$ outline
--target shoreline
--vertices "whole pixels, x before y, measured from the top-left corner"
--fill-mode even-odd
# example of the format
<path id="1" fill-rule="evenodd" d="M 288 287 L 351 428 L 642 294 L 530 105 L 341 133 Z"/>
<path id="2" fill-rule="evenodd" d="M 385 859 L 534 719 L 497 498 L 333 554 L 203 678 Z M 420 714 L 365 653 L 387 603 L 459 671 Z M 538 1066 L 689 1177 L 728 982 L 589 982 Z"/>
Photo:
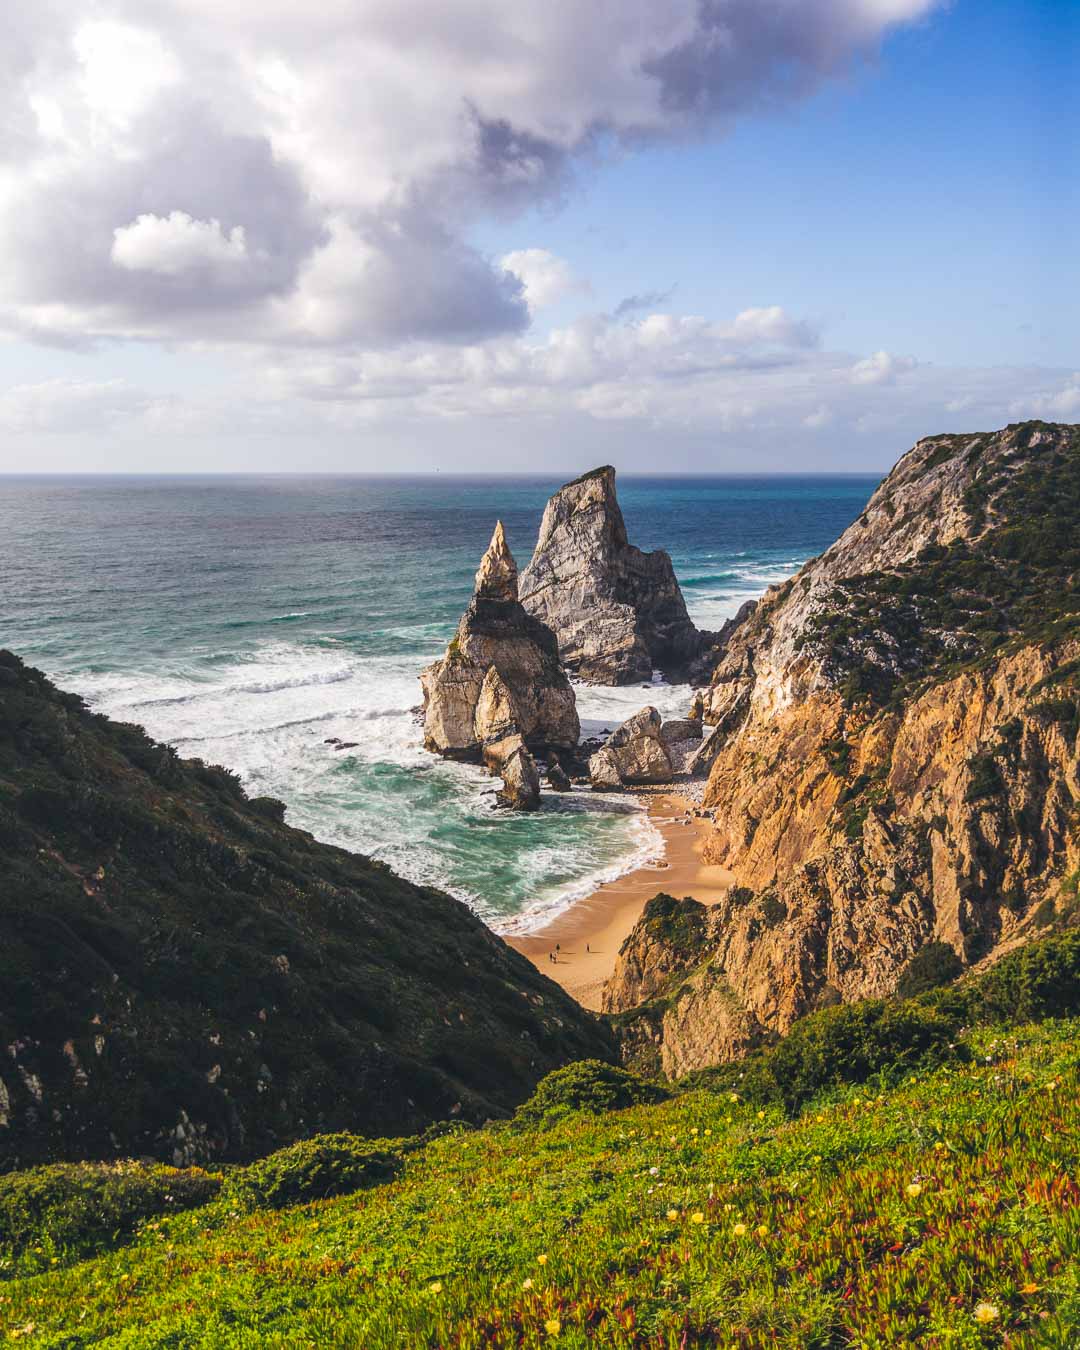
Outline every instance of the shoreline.
<path id="1" fill-rule="evenodd" d="M 710 822 L 690 814 L 697 804 L 675 785 L 637 796 L 664 840 L 663 862 L 643 864 L 577 901 L 534 932 L 503 936 L 504 941 L 527 958 L 585 1008 L 599 1012 L 603 985 L 613 972 L 618 951 L 639 918 L 648 900 L 661 891 L 680 899 L 690 895 L 704 905 L 715 904 L 735 879 L 727 869 L 702 863 L 700 855 Z M 557 962 L 548 960 L 558 944 Z"/>

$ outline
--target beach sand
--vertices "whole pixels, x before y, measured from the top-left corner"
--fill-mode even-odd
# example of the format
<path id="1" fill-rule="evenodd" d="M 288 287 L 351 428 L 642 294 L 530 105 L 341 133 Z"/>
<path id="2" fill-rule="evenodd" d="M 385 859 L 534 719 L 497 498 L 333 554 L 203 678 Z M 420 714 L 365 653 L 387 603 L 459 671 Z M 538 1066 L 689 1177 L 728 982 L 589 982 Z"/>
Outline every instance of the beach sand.
<path id="1" fill-rule="evenodd" d="M 679 898 L 691 896 L 703 904 L 714 904 L 735 879 L 726 869 L 701 863 L 700 853 L 710 822 L 692 816 L 689 824 L 682 823 L 694 804 L 672 790 L 642 798 L 652 820 L 665 839 L 665 866 L 646 865 L 604 886 L 572 906 L 540 930 L 530 934 L 507 936 L 505 940 L 588 1009 L 599 1010 L 602 985 L 613 972 L 618 950 L 640 916 L 647 901 L 661 891 Z M 557 964 L 548 960 L 558 943 Z"/>

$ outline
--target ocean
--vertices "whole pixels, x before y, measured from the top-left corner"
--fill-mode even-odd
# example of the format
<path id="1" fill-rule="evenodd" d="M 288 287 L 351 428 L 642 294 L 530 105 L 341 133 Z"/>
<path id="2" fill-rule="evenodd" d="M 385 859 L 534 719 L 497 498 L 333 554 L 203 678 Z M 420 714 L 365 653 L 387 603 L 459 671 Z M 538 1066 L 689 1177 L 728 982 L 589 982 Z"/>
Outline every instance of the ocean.
<path id="1" fill-rule="evenodd" d="M 546 797 L 541 812 L 520 816 L 494 808 L 495 781 L 476 768 L 443 762 L 424 752 L 414 711 L 420 700 L 417 672 L 442 652 L 471 593 L 473 574 L 499 517 L 520 567 L 530 557 L 544 504 L 563 478 L 420 477 L 0 477 L 0 642 L 113 718 L 138 723 L 179 751 L 238 771 L 249 791 L 285 800 L 289 820 L 327 841 L 382 859 L 401 874 L 460 896 L 498 931 L 523 931 L 658 853 L 659 837 L 632 799 L 579 793 Z M 717 628 L 745 602 L 825 548 L 858 516 L 878 480 L 872 477 L 619 477 L 617 488 L 632 543 L 670 552 L 693 619 L 702 628 Z M 648 701 L 670 716 L 685 713 L 691 690 L 655 682 L 651 689 L 577 689 L 584 733 L 610 728 Z M 327 742 L 334 737 L 357 745 L 342 751 Z"/>

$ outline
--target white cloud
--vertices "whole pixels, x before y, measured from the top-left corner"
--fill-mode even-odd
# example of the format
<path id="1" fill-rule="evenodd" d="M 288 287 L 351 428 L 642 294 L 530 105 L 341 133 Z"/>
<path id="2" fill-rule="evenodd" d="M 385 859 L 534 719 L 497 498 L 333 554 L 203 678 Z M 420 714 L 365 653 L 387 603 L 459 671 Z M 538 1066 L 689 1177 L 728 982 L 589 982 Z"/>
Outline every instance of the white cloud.
<path id="1" fill-rule="evenodd" d="M 216 271 L 244 264 L 249 260 L 244 226 L 236 225 L 226 232 L 218 219 L 196 220 L 183 211 L 175 210 L 165 217 L 142 213 L 132 224 L 115 228 L 111 256 L 114 263 L 130 271 L 148 271 L 171 277 L 206 268 Z"/>
<path id="2" fill-rule="evenodd" d="M 871 356 L 855 363 L 851 368 L 851 380 L 857 384 L 893 384 L 898 376 L 914 369 L 917 363 L 913 358 L 895 356 L 884 350 L 879 350 Z"/>
<path id="3" fill-rule="evenodd" d="M 833 420 L 833 416 L 829 408 L 821 403 L 817 408 L 802 418 L 802 426 L 812 430 L 820 429 L 830 424 Z"/>
<path id="4" fill-rule="evenodd" d="M 559 202 L 604 157 L 663 140 L 719 134 L 763 105 L 802 98 L 874 49 L 888 29 L 930 13 L 939 0 L 802 0 L 798 3 L 596 0 L 589 5 L 475 0 L 331 0 L 305 6 L 287 0 L 97 0 L 91 9 L 61 0 L 11 6 L 0 51 L 0 157 L 11 170 L 0 193 L 0 328 L 58 343 L 114 338 L 379 346 L 417 339 L 465 342 L 523 331 L 534 307 L 549 303 L 570 283 L 558 259 L 517 259 L 522 287 L 468 242 L 473 223 Z M 341 265 L 348 283 L 334 296 L 326 278 Z M 770 310 L 742 320 L 768 328 Z"/>
<path id="5" fill-rule="evenodd" d="M 548 250 L 534 247 L 510 252 L 502 256 L 499 261 L 502 268 L 519 278 L 523 286 L 525 299 L 531 310 L 546 307 L 576 292 L 582 292 L 588 289 L 585 283 L 576 278 L 568 263 Z"/>
<path id="6" fill-rule="evenodd" d="M 1035 395 L 1014 401 L 1010 406 L 1010 411 L 1017 417 L 1069 418 L 1080 414 L 1080 371 L 1067 379 L 1062 388 L 1050 393 L 1040 391 Z"/>

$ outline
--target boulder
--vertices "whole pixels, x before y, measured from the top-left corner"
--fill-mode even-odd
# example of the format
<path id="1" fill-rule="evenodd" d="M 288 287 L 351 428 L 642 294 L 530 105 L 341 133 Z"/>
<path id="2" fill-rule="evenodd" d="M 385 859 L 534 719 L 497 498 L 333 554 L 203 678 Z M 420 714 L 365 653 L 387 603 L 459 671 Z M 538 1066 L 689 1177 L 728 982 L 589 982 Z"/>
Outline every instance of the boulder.
<path id="1" fill-rule="evenodd" d="M 499 740 L 511 726 L 520 734 L 529 751 L 575 748 L 580 731 L 573 690 L 559 662 L 557 641 L 552 631 L 526 611 L 517 599 L 517 569 L 500 521 L 477 573 L 474 594 L 443 657 L 421 673 L 425 748 L 451 758 L 480 761 L 485 742 Z M 502 685 L 484 685 L 491 668 L 496 669 Z"/>
<path id="2" fill-rule="evenodd" d="M 715 635 L 700 633 L 690 620 L 667 552 L 645 553 L 630 544 L 615 492 L 615 469 L 605 465 L 563 486 L 547 503 L 534 556 L 520 577 L 519 592 L 524 608 L 556 632 L 562 663 L 588 684 L 621 685 L 650 680 L 654 667 L 669 672 L 683 672 L 713 643 Z"/>
<path id="3" fill-rule="evenodd" d="M 556 755 L 552 755 L 547 768 L 546 779 L 548 786 L 556 792 L 569 792 L 572 787 L 572 782 Z"/>
<path id="4" fill-rule="evenodd" d="M 626 784 L 667 782 L 672 778 L 674 770 L 668 751 L 661 737 L 662 719 L 654 707 L 645 707 L 614 731 L 602 749 L 589 759 L 590 777 L 594 787 L 607 789 Z"/>
<path id="5" fill-rule="evenodd" d="M 684 719 L 672 719 L 663 723 L 660 734 L 661 739 L 665 745 L 675 744 L 691 740 L 702 740 L 702 723 L 700 719 L 690 718 Z"/>
<path id="6" fill-rule="evenodd" d="M 602 749 L 591 756 L 588 762 L 590 782 L 593 789 L 599 791 L 616 791 L 622 788 L 623 782 L 615 756 L 610 750 Z"/>
<path id="7" fill-rule="evenodd" d="M 536 810 L 540 803 L 540 778 L 534 760 L 520 737 L 513 738 L 516 743 L 508 747 L 497 771 L 503 780 L 503 789 L 497 793 L 497 800 L 503 805 L 519 810 Z"/>

